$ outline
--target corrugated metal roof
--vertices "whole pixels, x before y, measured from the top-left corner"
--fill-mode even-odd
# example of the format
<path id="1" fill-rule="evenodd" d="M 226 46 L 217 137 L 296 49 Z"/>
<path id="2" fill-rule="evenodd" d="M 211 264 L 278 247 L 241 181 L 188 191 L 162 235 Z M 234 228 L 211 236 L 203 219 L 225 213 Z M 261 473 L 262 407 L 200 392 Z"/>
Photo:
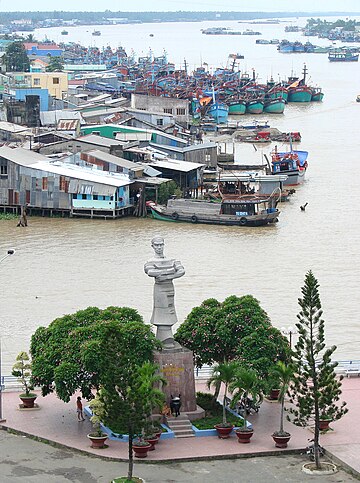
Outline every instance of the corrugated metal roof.
<path id="1" fill-rule="evenodd" d="M 80 112 L 69 110 L 57 110 L 53 111 L 40 111 L 40 117 L 42 126 L 51 125 L 56 124 L 59 119 L 79 119 L 82 125 L 85 123 Z"/>
<path id="2" fill-rule="evenodd" d="M 63 130 L 67 131 L 71 130 L 75 131 L 78 127 L 80 122 L 79 119 L 70 120 L 66 120 L 60 119 L 57 125 L 57 129 L 59 130 Z"/>
<path id="3" fill-rule="evenodd" d="M 200 168 L 206 165 L 204 164 L 190 162 L 171 159 L 166 158 L 166 159 L 148 161 L 148 164 L 152 166 L 161 170 L 161 168 L 177 171 L 184 172 L 189 172 Z"/>
<path id="4" fill-rule="evenodd" d="M 68 163 L 64 163 L 57 160 L 55 161 L 43 160 L 27 166 L 32 168 L 61 175 L 96 183 L 117 187 L 126 186 L 132 184 L 132 182 L 127 175 L 120 173 L 110 173 L 97 169 L 87 168 Z"/>
<path id="5" fill-rule="evenodd" d="M 115 165 L 129 169 L 133 170 L 134 171 L 141 170 L 141 172 L 144 168 L 140 165 L 131 161 L 109 154 L 99 150 L 92 150 L 85 153 L 96 158 L 100 160 L 115 164 Z"/>
<path id="6" fill-rule="evenodd" d="M 92 144 L 99 146 L 108 147 L 115 146 L 123 146 L 125 142 L 117 140 L 108 138 L 94 134 L 87 134 L 89 135 L 82 136 L 77 138 L 76 140 L 82 142 Z"/>
<path id="7" fill-rule="evenodd" d="M 22 166 L 28 166 L 36 162 L 43 161 L 48 161 L 48 158 L 38 153 L 25 149 L 19 147 L 19 148 L 12 149 L 6 146 L 2 146 L 0 149 L 0 155 L 6 159 L 10 160 Z"/>
<path id="8" fill-rule="evenodd" d="M 28 127 L 5 121 L 0 121 L 0 130 L 13 133 L 23 133 L 24 131 L 28 131 Z"/>

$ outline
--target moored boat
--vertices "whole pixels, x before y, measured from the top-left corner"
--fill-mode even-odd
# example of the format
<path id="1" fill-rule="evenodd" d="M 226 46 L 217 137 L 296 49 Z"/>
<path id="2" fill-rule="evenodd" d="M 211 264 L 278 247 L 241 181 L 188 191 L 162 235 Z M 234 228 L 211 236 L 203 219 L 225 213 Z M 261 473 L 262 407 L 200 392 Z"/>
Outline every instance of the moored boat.
<path id="1" fill-rule="evenodd" d="M 288 102 L 310 102 L 312 99 L 312 90 L 309 86 L 299 84 L 295 85 L 292 85 L 288 87 Z"/>
<path id="2" fill-rule="evenodd" d="M 328 53 L 328 58 L 330 62 L 345 62 L 358 61 L 359 55 L 358 53 L 355 53 L 350 50 L 333 50 Z"/>
<path id="3" fill-rule="evenodd" d="M 168 200 L 167 206 L 159 205 L 153 203 L 149 203 L 153 218 L 164 221 L 178 221 L 203 224 L 228 225 L 239 226 L 260 226 L 275 223 L 280 213 L 277 206 L 281 193 L 279 189 L 273 192 L 270 196 L 264 195 L 250 195 L 242 197 L 238 199 L 222 200 L 221 202 L 190 199 L 180 199 Z"/>
<path id="4" fill-rule="evenodd" d="M 229 107 L 225 104 L 221 102 L 216 101 L 216 102 L 210 105 L 209 106 L 206 112 L 206 114 L 212 118 L 218 123 L 226 123 L 228 119 Z"/>
<path id="5" fill-rule="evenodd" d="M 275 151 L 271 155 L 271 174 L 285 174 L 289 177 L 285 180 L 284 185 L 289 186 L 297 185 L 304 181 L 308 164 L 307 162 L 308 152 L 304 151 L 292 150 L 288 152 L 278 152 L 275 147 Z"/>
<path id="6" fill-rule="evenodd" d="M 312 90 L 312 96 L 311 101 L 314 102 L 320 102 L 323 100 L 324 94 L 322 91 L 322 89 L 318 87 L 313 87 Z"/>
<path id="7" fill-rule="evenodd" d="M 260 114 L 263 112 L 264 106 L 264 101 L 261 99 L 252 99 L 246 102 L 246 113 L 255 114 Z"/>
<path id="8" fill-rule="evenodd" d="M 284 111 L 286 102 L 282 97 L 275 99 L 265 99 L 264 103 L 264 107 L 263 109 L 265 113 L 278 114 L 282 114 Z"/>
<path id="9" fill-rule="evenodd" d="M 238 100 L 236 101 L 229 101 L 227 102 L 229 109 L 229 114 L 234 115 L 241 115 L 245 114 L 246 110 L 246 101 L 244 100 Z"/>

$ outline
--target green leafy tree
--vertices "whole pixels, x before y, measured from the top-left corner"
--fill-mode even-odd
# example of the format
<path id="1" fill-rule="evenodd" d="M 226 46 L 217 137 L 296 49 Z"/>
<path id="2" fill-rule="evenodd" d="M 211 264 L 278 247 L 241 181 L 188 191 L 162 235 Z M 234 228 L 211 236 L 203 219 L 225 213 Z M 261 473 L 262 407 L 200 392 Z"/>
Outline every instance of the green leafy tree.
<path id="1" fill-rule="evenodd" d="M 161 184 L 158 191 L 158 200 L 159 204 L 164 204 L 165 206 L 167 202 L 173 195 L 178 196 L 179 192 L 179 190 L 178 186 L 174 180 Z"/>
<path id="2" fill-rule="evenodd" d="M 290 354 L 287 340 L 282 336 L 280 332 L 271 325 L 269 317 L 255 298 L 250 295 L 239 297 L 233 295 L 225 299 L 222 303 L 214 299 L 206 299 L 200 306 L 193 308 L 189 315 L 176 332 L 175 339 L 182 345 L 194 352 L 195 363 L 198 368 L 205 364 L 221 363 L 239 359 L 243 365 L 249 365 L 257 369 L 261 375 L 265 377 L 270 366 L 274 365 L 277 360 L 286 360 Z"/>
<path id="3" fill-rule="evenodd" d="M 141 366 L 132 365 L 125 367 L 120 367 L 112 353 L 110 354 L 109 363 L 113 370 L 111 377 L 112 381 L 108 380 L 101 392 L 100 399 L 104 404 L 105 410 L 104 423 L 111 428 L 123 428 L 127 433 L 129 438 L 128 443 L 128 450 L 129 462 L 127 479 L 132 482 L 133 472 L 133 443 L 136 436 L 141 438 L 144 428 L 147 424 L 150 409 L 154 404 L 161 405 L 164 400 L 164 396 L 156 386 L 162 378 L 160 376 L 156 376 L 157 366 L 152 364 L 146 363 Z"/>
<path id="4" fill-rule="evenodd" d="M 305 282 L 302 288 L 302 297 L 298 301 L 301 309 L 297 317 L 299 321 L 296 325 L 298 332 L 298 341 L 296 345 L 294 354 L 295 374 L 289 390 L 291 397 L 290 402 L 296 406 L 289 408 L 292 422 L 299 426 L 307 426 L 310 421 L 314 421 L 314 452 L 316 468 L 320 469 L 319 450 L 319 421 L 323 418 L 337 420 L 341 418 L 347 411 L 345 402 L 339 403 L 341 392 L 341 380 L 337 379 L 335 372 L 336 362 L 331 362 L 331 357 L 337 346 L 325 349 L 324 321 L 322 317 L 322 313 L 318 282 L 310 270 L 305 277 Z"/>
<path id="5" fill-rule="evenodd" d="M 8 45 L 5 50 L 5 58 L 6 70 L 9 72 L 28 72 L 30 69 L 30 62 L 25 49 L 24 44 L 20 41 L 16 41 Z"/>
<path id="6" fill-rule="evenodd" d="M 29 355 L 28 356 L 27 352 L 22 351 L 17 355 L 15 363 L 12 368 L 12 376 L 17 377 L 23 388 L 24 392 L 25 393 L 20 396 L 31 397 L 36 395 L 31 392 L 34 388 L 30 381 L 31 377 L 32 370 L 32 366 Z"/>
<path id="7" fill-rule="evenodd" d="M 132 364 L 140 365 L 144 362 L 152 360 L 153 350 L 159 348 L 160 344 L 156 339 L 149 326 L 144 323 L 142 318 L 135 309 L 123 307 L 109 307 L 103 310 L 95 307 L 90 307 L 72 314 L 56 319 L 47 327 L 39 327 L 32 336 L 30 350 L 32 357 L 32 382 L 37 386 L 41 387 L 43 396 L 55 391 L 60 399 L 67 402 L 76 391 L 80 390 L 84 398 L 91 399 L 93 388 L 98 389 L 101 385 L 105 385 L 108 380 L 112 381 L 111 367 L 108 363 L 109 353 L 115 354 L 117 358 L 117 363 L 126 367 Z"/>
<path id="8" fill-rule="evenodd" d="M 227 423 L 226 413 L 227 397 L 229 384 L 231 384 L 234 379 L 236 371 L 238 367 L 238 362 L 230 362 L 216 365 L 212 370 L 212 374 L 210 378 L 207 383 L 209 389 L 213 384 L 218 391 L 221 384 L 223 383 L 225 387 L 223 399 L 223 416 L 222 427 L 226 427 L 230 424 Z M 232 424 L 229 425 L 232 426 Z"/>
<path id="9" fill-rule="evenodd" d="M 58 56 L 52 57 L 54 56 L 50 56 L 49 59 L 49 63 L 45 70 L 48 72 L 59 72 L 63 71 L 64 65 L 63 58 Z"/>

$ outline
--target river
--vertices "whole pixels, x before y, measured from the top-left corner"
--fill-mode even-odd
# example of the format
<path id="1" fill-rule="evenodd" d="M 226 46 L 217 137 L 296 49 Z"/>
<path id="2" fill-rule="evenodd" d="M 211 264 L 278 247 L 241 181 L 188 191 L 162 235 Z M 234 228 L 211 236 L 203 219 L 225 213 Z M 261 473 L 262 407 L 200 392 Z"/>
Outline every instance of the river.
<path id="1" fill-rule="evenodd" d="M 165 237 L 165 255 L 180 259 L 186 270 L 185 276 L 175 281 L 177 314 L 180 323 L 194 306 L 210 296 L 222 300 L 229 295 L 252 294 L 259 300 L 276 327 L 294 325 L 299 308 L 297 301 L 306 271 L 311 269 L 319 280 L 328 344 L 337 344 L 336 359 L 360 359 L 360 326 L 358 317 L 360 268 L 359 260 L 360 244 L 359 213 L 360 186 L 357 176 L 359 170 L 358 133 L 360 104 L 354 101 L 359 91 L 359 63 L 330 64 L 325 54 L 279 54 L 274 45 L 257 45 L 253 36 L 205 36 L 200 30 L 220 23 L 203 22 L 177 24 L 149 24 L 95 27 L 103 34 L 99 37 L 90 36 L 94 26 L 70 28 L 66 41 L 80 41 L 85 45 L 122 45 L 128 52 L 132 48 L 141 56 L 151 47 L 155 55 L 161 55 L 164 47 L 170 60 L 180 64 L 185 57 L 190 66 L 204 62 L 211 66 L 225 66 L 228 54 L 239 52 L 246 56 L 239 68 L 250 71 L 253 67 L 264 82 L 271 75 L 284 77 L 294 71 L 299 75 L 306 61 L 312 84 L 320 85 L 325 93 L 324 102 L 307 105 L 287 105 L 284 115 L 268 117 L 271 126 L 284 131 L 300 131 L 302 135 L 301 149 L 309 151 L 309 165 L 306 181 L 288 203 L 282 204 L 279 222 L 274 226 L 255 228 L 224 227 L 169 223 L 146 219 L 122 219 L 114 221 L 50 218 L 30 218 L 28 228 L 16 228 L 16 221 L 0 221 L 0 254 L 5 254 L 8 248 L 16 248 L 16 254 L 6 259 L 0 266 L 0 319 L 4 373 L 9 375 L 15 355 L 21 350 L 28 350 L 30 337 L 39 325 L 48 325 L 54 318 L 91 306 L 106 307 L 110 305 L 135 307 L 148 322 L 152 309 L 152 281 L 143 271 L 144 262 L 152 256 L 150 241 L 156 233 Z M 255 25 L 224 21 L 222 25 L 239 31 L 249 28 L 263 32 L 262 39 L 281 38 L 307 40 L 299 33 L 284 33 L 284 25 Z M 271 151 L 268 146 L 255 152 L 252 146 L 236 145 L 237 160 L 261 162 L 261 154 Z M 46 36 L 57 41 L 61 41 L 60 28 L 35 31 L 38 40 Z M 311 38 L 314 44 L 328 45 L 330 41 Z M 308 205 L 304 213 L 299 208 L 306 201 Z"/>

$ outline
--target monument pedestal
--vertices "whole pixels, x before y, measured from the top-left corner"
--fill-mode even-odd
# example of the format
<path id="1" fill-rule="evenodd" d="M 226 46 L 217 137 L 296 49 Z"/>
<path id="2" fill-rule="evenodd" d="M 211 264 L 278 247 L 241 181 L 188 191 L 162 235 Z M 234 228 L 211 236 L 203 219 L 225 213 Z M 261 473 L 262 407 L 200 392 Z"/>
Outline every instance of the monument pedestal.
<path id="1" fill-rule="evenodd" d="M 159 365 L 161 374 L 168 383 L 161 388 L 166 397 L 166 404 L 170 407 L 171 396 L 176 396 L 181 395 L 181 407 L 180 412 L 197 412 L 194 370 L 193 355 L 192 351 L 188 350 L 176 343 L 175 346 L 170 348 L 165 348 L 161 351 L 154 352 L 154 362 Z"/>

